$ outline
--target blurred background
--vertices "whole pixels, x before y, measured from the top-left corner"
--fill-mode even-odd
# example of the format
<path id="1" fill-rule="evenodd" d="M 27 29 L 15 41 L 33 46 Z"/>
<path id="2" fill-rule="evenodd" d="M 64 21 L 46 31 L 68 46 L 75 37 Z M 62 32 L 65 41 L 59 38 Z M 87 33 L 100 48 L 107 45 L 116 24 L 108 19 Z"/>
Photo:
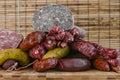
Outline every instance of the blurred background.
<path id="1" fill-rule="evenodd" d="M 97 43 L 103 45 L 104 47 L 108 47 L 115 48 L 120 50 L 120 0 L 0 0 L 0 29 L 8 29 L 24 35 L 24 36 L 29 33 L 35 30 L 33 29 L 32 24 L 32 17 L 36 10 L 45 6 L 48 4 L 62 4 L 69 8 L 72 12 L 74 16 L 75 20 L 75 25 L 80 26 L 80 27 L 85 29 L 87 32 L 85 40 Z"/>

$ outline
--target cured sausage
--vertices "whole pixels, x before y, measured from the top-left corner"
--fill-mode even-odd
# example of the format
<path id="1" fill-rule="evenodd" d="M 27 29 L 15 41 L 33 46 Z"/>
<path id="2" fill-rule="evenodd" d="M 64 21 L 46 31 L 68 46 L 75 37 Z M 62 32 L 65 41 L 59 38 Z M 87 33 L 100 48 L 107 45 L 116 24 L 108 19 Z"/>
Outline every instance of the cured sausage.
<path id="1" fill-rule="evenodd" d="M 23 39 L 23 35 L 21 34 L 17 34 L 16 32 L 8 30 L 0 30 L 0 50 L 5 49 L 13 48 L 17 48 L 22 40 Z"/>
<path id="2" fill-rule="evenodd" d="M 81 71 L 88 70 L 89 69 L 91 65 L 89 60 L 84 58 L 74 58 L 72 59 L 60 59 L 59 62 L 59 69 L 65 71 Z"/>

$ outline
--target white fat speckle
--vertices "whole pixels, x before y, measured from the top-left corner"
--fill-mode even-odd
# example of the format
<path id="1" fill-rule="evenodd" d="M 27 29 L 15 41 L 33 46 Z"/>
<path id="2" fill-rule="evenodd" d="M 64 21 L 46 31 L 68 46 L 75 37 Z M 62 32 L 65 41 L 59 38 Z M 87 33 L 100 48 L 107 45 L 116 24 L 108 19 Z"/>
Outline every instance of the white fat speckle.
<path id="1" fill-rule="evenodd" d="M 43 11 L 41 8 L 40 12 L 42 13 Z"/>
<path id="2" fill-rule="evenodd" d="M 32 21 L 32 23 L 35 23 L 35 21 Z"/>
<path id="3" fill-rule="evenodd" d="M 60 21 L 60 19 L 58 18 L 55 19 L 58 21 Z"/>
<path id="4" fill-rule="evenodd" d="M 39 16 L 39 19 L 41 19 L 41 16 Z"/>

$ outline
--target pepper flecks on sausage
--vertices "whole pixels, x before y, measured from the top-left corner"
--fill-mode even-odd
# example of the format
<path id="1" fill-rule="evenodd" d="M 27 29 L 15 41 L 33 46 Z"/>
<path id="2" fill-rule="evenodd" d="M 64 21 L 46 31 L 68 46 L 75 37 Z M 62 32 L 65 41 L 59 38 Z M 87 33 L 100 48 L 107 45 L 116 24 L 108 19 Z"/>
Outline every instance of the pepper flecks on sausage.
<path id="1" fill-rule="evenodd" d="M 45 60 L 38 61 L 33 64 L 33 69 L 36 71 L 40 72 L 45 71 L 49 69 L 55 68 L 58 62 L 59 61 L 55 58 L 46 58 L 48 59 L 43 59 Z"/>

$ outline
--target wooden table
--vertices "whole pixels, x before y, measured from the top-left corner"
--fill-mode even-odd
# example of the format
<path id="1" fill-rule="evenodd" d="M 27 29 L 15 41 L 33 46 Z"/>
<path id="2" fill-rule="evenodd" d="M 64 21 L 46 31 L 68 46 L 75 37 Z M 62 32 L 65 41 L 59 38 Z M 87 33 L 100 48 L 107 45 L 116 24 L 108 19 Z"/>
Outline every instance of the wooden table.
<path id="1" fill-rule="evenodd" d="M 0 80 L 120 80 L 120 71 L 119 73 L 113 72 L 105 72 L 96 70 L 92 70 L 80 72 L 65 72 L 55 71 L 39 72 L 35 72 L 34 70 L 30 69 L 25 69 L 27 70 L 16 71 L 8 72 L 1 70 L 0 73 Z"/>

